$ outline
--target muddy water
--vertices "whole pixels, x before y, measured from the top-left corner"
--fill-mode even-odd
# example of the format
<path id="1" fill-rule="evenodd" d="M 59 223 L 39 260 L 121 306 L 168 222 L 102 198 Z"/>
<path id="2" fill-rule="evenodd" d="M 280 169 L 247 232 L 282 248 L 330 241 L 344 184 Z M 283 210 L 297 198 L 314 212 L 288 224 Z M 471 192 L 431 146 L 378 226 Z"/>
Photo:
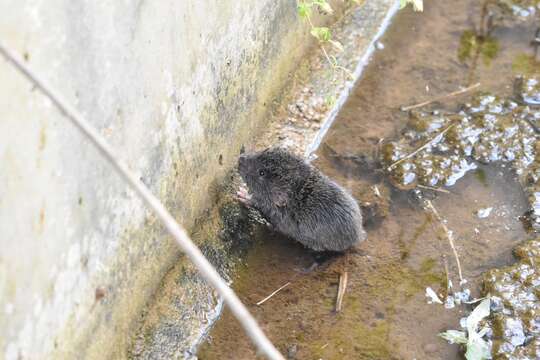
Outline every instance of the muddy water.
<path id="1" fill-rule="evenodd" d="M 465 305 L 446 310 L 442 305 L 427 304 L 424 293 L 427 285 L 436 290 L 444 288 L 445 276 L 441 255 L 445 253 L 452 281 L 457 284 L 457 269 L 446 240 L 438 238 L 439 226 L 404 192 L 392 191 L 389 209 L 384 219 L 371 223 L 368 228 L 368 238 L 359 251 L 337 259 L 315 272 L 303 275 L 296 270 L 310 264 L 312 259 L 302 247 L 279 235 L 270 233 L 251 250 L 235 279 L 234 287 L 257 318 L 268 335 L 284 354 L 293 359 L 460 359 L 459 349 L 435 336 L 441 331 L 459 328 L 459 319 L 470 311 Z M 526 22 L 516 22 L 495 28 L 491 36 L 489 49 L 467 58 L 463 39 L 480 23 L 481 3 L 472 1 L 429 1 L 422 15 L 406 11 L 400 13 L 383 39 L 384 49 L 376 53 L 357 88 L 329 132 L 315 162 L 317 166 L 351 191 L 360 202 L 372 201 L 374 184 L 384 196 L 386 185 L 366 168 L 347 162 L 338 163 L 329 155 L 328 148 L 339 154 L 372 154 L 381 138 L 394 138 L 409 118 L 398 108 L 453 91 L 460 87 L 479 80 L 482 89 L 504 96 L 510 95 L 512 81 L 517 71 L 536 71 L 529 59 L 532 49 L 528 46 L 536 28 Z M 525 198 L 515 177 L 509 169 L 490 165 L 469 173 L 446 193 L 431 193 L 433 204 L 454 233 L 463 273 L 474 296 L 478 296 L 482 273 L 491 268 L 513 263 L 511 249 L 528 236 L 519 218 L 527 208 Z M 198 354 L 199 359 L 253 359 L 257 354 L 230 313 L 226 310 Z M 349 280 L 342 313 L 333 312 L 339 274 L 348 271 Z M 464 95 L 432 106 L 452 111 L 470 95 Z M 287 282 L 291 282 L 284 290 L 259 307 L 254 304 Z M 477 211 L 487 207 L 494 208 L 487 218 L 478 218 Z"/>

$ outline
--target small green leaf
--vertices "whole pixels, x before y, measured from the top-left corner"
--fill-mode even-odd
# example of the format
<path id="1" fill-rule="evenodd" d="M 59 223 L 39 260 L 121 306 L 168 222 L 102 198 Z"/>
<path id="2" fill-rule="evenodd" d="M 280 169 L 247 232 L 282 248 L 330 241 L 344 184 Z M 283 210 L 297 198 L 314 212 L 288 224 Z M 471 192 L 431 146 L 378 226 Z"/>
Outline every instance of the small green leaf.
<path id="1" fill-rule="evenodd" d="M 423 0 L 400 0 L 400 9 L 403 9 L 409 3 L 413 5 L 413 7 L 414 11 L 421 12 L 423 11 Z"/>
<path id="2" fill-rule="evenodd" d="M 311 34 L 320 41 L 322 42 L 326 42 L 330 40 L 331 38 L 331 34 L 329 28 L 325 27 L 313 27 L 311 30 Z"/>
<path id="3" fill-rule="evenodd" d="M 490 353 L 488 344 L 483 339 L 479 338 L 475 338 L 474 340 L 469 339 L 469 341 L 467 344 L 467 350 L 465 356 L 467 360 L 485 360 L 490 358 Z"/>
<path id="4" fill-rule="evenodd" d="M 326 106 L 331 107 L 336 103 L 336 97 L 332 95 L 329 95 L 324 99 Z"/>
<path id="5" fill-rule="evenodd" d="M 301 2 L 300 4 L 299 2 L 297 8 L 299 16 L 302 18 L 306 18 L 310 16 L 311 14 L 311 8 L 307 3 Z"/>
<path id="6" fill-rule="evenodd" d="M 486 298 L 477 306 L 467 318 L 466 325 L 467 323 L 467 330 L 470 338 L 472 333 L 476 333 L 476 330 L 480 321 L 486 317 L 490 315 L 490 298 Z"/>
<path id="7" fill-rule="evenodd" d="M 414 10 L 418 12 L 423 12 L 423 0 L 410 0 L 410 1 L 413 5 Z"/>
<path id="8" fill-rule="evenodd" d="M 490 351 L 488 343 L 484 340 L 482 338 L 488 330 L 486 326 L 478 332 L 477 329 L 480 322 L 490 314 L 490 298 L 488 297 L 481 302 L 469 315 L 466 320 L 467 330 L 467 336 L 464 331 L 449 330 L 438 335 L 451 343 L 463 344 L 466 348 L 466 352 L 465 356 L 467 360 L 485 360 L 490 358 Z"/>
<path id="9" fill-rule="evenodd" d="M 325 0 L 315 0 L 314 2 L 319 8 L 323 13 L 329 14 L 333 14 L 334 11 L 333 10 L 329 3 Z"/>

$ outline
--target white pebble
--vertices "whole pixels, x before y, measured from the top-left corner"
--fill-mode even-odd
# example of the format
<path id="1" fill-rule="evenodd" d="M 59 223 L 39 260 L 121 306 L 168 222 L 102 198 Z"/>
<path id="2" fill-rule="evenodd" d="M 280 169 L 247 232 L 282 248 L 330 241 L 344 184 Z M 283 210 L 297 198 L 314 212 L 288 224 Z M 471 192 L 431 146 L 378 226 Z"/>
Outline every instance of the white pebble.
<path id="1" fill-rule="evenodd" d="M 490 214 L 493 209 L 493 207 L 489 207 L 487 208 L 479 209 L 477 212 L 477 214 L 478 218 L 487 218 Z"/>

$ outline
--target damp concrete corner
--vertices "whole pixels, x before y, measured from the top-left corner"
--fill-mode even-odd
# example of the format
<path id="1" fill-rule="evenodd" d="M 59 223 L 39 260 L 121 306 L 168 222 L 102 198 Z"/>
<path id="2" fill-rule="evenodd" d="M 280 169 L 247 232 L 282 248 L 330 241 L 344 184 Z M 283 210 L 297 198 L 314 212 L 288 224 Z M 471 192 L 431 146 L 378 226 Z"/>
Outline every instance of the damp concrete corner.
<path id="1" fill-rule="evenodd" d="M 232 226 L 241 226 L 233 215 L 215 213 L 223 210 L 238 211 L 215 198 L 215 189 L 225 182 L 241 146 L 268 128 L 273 104 L 279 103 L 299 64 L 307 59 L 313 43 L 306 26 L 297 15 L 296 1 L 200 1 L 148 3 L 142 0 L 131 3 L 27 2 L 3 1 L 11 16 L 0 17 L 2 40 L 48 83 L 62 93 L 111 144 L 121 159 L 158 195 L 178 220 L 188 228 L 200 246 L 226 277 L 237 243 L 224 244 L 212 234 L 196 229 L 213 229 L 211 221 L 203 227 L 198 222 L 213 217 Z M 164 350 L 163 356 L 186 354 L 199 341 L 207 323 L 219 312 L 220 302 L 181 255 L 159 223 L 93 148 L 46 99 L 5 62 L 0 60 L 0 159 L 2 166 L 0 180 L 0 358 L 119 359 L 145 353 L 137 347 L 137 331 L 146 320 L 161 293 L 167 299 L 164 282 L 175 281 L 177 291 L 168 298 L 184 310 L 173 326 L 184 325 L 183 333 L 170 332 L 187 347 Z M 348 65 L 357 75 L 359 60 L 373 49 L 373 39 L 396 6 L 393 1 L 367 1 L 355 10 L 351 26 L 361 28 L 350 47 L 359 47 Z M 142 337 L 157 339 L 156 346 L 163 348 L 150 328 Z M 333 95 L 340 99 L 344 88 L 336 87 Z M 287 93 L 294 97 L 298 88 L 292 86 Z M 339 18 L 345 9 L 342 4 L 334 17 Z M 272 121 L 279 130 L 284 122 Z M 315 127 L 308 140 L 320 132 Z M 339 101 L 327 107 L 331 113 Z"/>

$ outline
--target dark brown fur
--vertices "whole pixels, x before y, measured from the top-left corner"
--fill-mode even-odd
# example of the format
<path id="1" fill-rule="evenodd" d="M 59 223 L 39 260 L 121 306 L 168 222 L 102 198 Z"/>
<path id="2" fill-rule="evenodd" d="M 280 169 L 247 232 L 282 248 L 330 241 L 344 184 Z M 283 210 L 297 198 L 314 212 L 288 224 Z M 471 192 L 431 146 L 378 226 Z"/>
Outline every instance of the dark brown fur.
<path id="1" fill-rule="evenodd" d="M 362 225 L 362 216 L 357 202 L 342 188 L 305 161 L 282 149 L 274 148 L 257 153 L 241 155 L 239 161 L 239 172 L 249 188 L 249 195 L 246 190 L 239 192 L 240 200 L 260 211 L 274 227 L 278 231 L 295 239 L 307 247 L 316 251 L 344 251 L 367 237 Z"/>

